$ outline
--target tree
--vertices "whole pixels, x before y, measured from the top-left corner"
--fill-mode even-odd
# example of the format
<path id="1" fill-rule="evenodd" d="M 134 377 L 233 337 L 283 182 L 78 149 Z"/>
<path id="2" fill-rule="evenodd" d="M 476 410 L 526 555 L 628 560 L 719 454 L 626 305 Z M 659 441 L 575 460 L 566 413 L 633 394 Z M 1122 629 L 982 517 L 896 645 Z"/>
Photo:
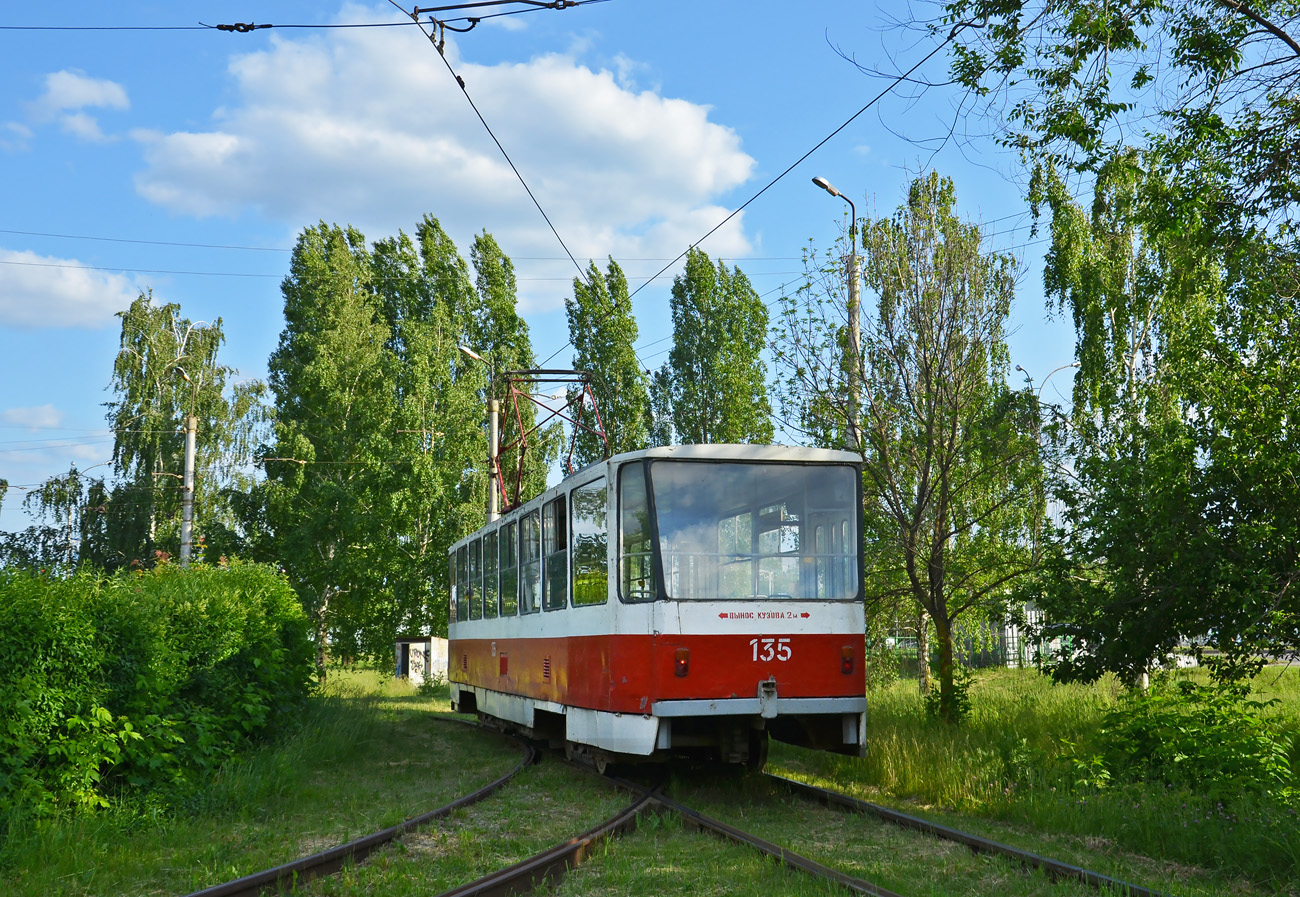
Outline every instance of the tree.
<path id="1" fill-rule="evenodd" d="M 488 234 L 476 239 L 477 288 L 463 259 L 436 219 L 426 216 L 417 226 L 414 239 L 402 232 L 368 247 L 360 232 L 322 223 L 301 234 L 283 288 L 286 326 L 269 367 L 276 403 L 275 442 L 262 449 L 268 477 L 247 509 L 250 523 L 263 522 L 269 534 L 259 551 L 285 565 L 316 622 L 321 664 L 326 641 L 341 655 L 385 656 L 399 631 L 446 632 L 446 551 L 453 541 L 481 524 L 487 486 L 487 443 L 482 424 L 489 372 L 459 351 L 460 344 L 473 345 L 508 364 L 532 364 L 526 324 L 515 314 L 513 267 Z"/>
<path id="2" fill-rule="evenodd" d="M 633 317 L 627 281 L 622 269 L 611 257 L 604 276 L 593 261 L 584 278 L 573 278 L 573 296 L 565 302 L 570 341 L 574 347 L 573 367 L 591 374 L 593 390 L 611 455 L 641 449 L 649 444 L 651 418 L 648 378 L 633 347 L 638 335 L 637 325 Z M 595 433 L 580 431 L 576 435 L 575 456 L 580 467 L 605 458 L 606 445 Z M 578 396 L 571 392 L 570 401 L 577 401 Z M 586 413 L 583 420 L 594 423 Z"/>
<path id="3" fill-rule="evenodd" d="M 1006 385 L 1007 352 L 1004 329 L 1014 291 L 1014 261 L 1006 255 L 981 253 L 979 227 L 959 222 L 954 212 L 955 192 L 951 181 L 932 173 L 911 182 L 907 202 L 892 218 L 868 222 L 863 234 L 865 284 L 878 295 L 877 313 L 863 324 L 862 412 L 868 529 L 887 540 L 879 548 L 893 563 L 897 580 L 933 624 L 939 653 L 938 712 L 947 721 L 960 716 L 960 691 L 954 678 L 954 630 L 963 616 L 977 612 L 1002 621 L 1011 586 L 1034 567 L 1028 539 L 1042 508 L 1038 483 L 1037 405 L 1031 392 L 1012 392 Z"/>
<path id="4" fill-rule="evenodd" d="M 103 502 L 104 484 L 102 479 L 87 476 L 73 464 L 66 475 L 49 477 L 39 487 L 29 490 L 23 501 L 24 509 L 39 521 L 20 532 L 0 534 L 0 561 L 5 565 L 57 570 L 69 575 L 85 562 L 84 551 L 88 543 L 87 530 L 91 528 L 96 515 L 104 509 L 96 505 Z"/>
<path id="5" fill-rule="evenodd" d="M 1295 99 L 1300 73 L 1299 9 L 1289 2 L 1220 0 L 1045 3 L 957 0 L 946 5 L 946 28 L 960 22 L 953 67 L 957 81 L 1010 112 L 1007 138 L 1038 170 L 1035 198 L 1052 213 L 1053 251 L 1047 271 L 1049 293 L 1075 315 L 1081 364 L 1068 446 L 1083 477 L 1066 492 L 1070 529 L 1061 536 L 1058 574 L 1071 576 L 1079 594 L 1060 589 L 1057 611 L 1087 646 L 1057 668 L 1063 676 L 1091 677 L 1112 669 L 1132 679 L 1181 638 L 1204 636 L 1239 661 L 1261 651 L 1300 653 L 1294 434 L 1300 396 L 1285 348 L 1300 325 L 1295 209 L 1300 193 L 1300 106 Z M 1070 174 L 1093 199 L 1091 216 L 1071 203 L 1063 185 Z M 1230 662 L 1221 670 L 1232 676 L 1249 666 Z M 1109 428 L 1093 427 L 1101 414 Z"/>
<path id="6" fill-rule="evenodd" d="M 1288 336 L 1300 322 L 1294 301 L 1279 301 L 1274 289 L 1296 270 L 1275 264 L 1280 255 L 1245 244 L 1228 264 L 1192 231 L 1172 225 L 1166 213 L 1171 174 L 1149 156 L 1130 151 L 1100 170 L 1090 215 L 1070 199 L 1060 178 L 1045 168 L 1036 176 L 1033 196 L 1051 210 L 1052 246 L 1044 273 L 1050 296 L 1076 320 L 1079 365 L 1072 417 L 1062 433 L 1073 469 L 1056 483 L 1065 525 L 1041 587 L 1043 606 L 1071 639 L 1071 650 L 1056 659 L 1053 672 L 1062 679 L 1090 679 L 1112 670 L 1133 683 L 1184 637 L 1206 637 L 1231 660 L 1218 671 L 1229 677 L 1245 670 L 1252 652 L 1297 650 L 1300 603 L 1296 597 L 1299 463 L 1293 423 L 1300 408 L 1300 389 Z"/>
<path id="7" fill-rule="evenodd" d="M 544 427 L 536 433 L 537 409 L 530 403 L 522 403 L 517 410 L 505 408 L 506 394 L 502 372 L 534 369 L 537 363 L 527 325 L 517 313 L 517 282 L 512 264 L 491 235 L 485 232 L 477 236 L 471 250 L 471 259 L 476 275 L 477 304 L 473 310 L 471 326 L 466 340 L 482 356 L 489 360 L 492 376 L 486 396 L 502 403 L 502 413 L 499 420 L 501 447 L 517 444 L 523 434 L 528 434 L 528 452 L 522 459 L 524 468 L 520 477 L 518 453 L 506 452 L 500 460 L 504 482 L 520 482 L 523 495 L 530 496 L 545 490 L 548 472 L 560 452 L 561 435 L 558 427 Z"/>
<path id="8" fill-rule="evenodd" d="M 1186 199 L 1201 193 L 1212 231 L 1258 218 L 1289 220 L 1300 191 L 1300 137 L 1295 128 L 1300 112 L 1295 96 L 1300 74 L 1299 8 L 1284 0 L 1194 0 L 1175 4 L 1156 0 L 1076 0 L 1065 4 L 1048 0 L 950 0 L 936 30 L 956 37 L 952 68 L 955 80 L 986 100 L 990 111 L 1010 109 L 1004 140 L 1032 157 L 1094 173 L 1127 146 L 1143 143 L 1160 154 Z"/>
<path id="9" fill-rule="evenodd" d="M 234 370 L 218 362 L 218 352 L 225 339 L 220 318 L 209 324 L 183 318 L 178 303 L 155 305 L 148 290 L 117 316 L 122 320 L 120 344 L 110 385 L 115 398 L 106 404 L 108 420 L 114 431 L 113 466 L 118 479 L 103 499 L 102 522 L 85 548 L 90 561 L 110 569 L 137 560 L 147 561 L 157 549 L 174 554 L 179 548 L 180 479 L 183 472 L 183 418 L 192 412 L 199 420 L 196 445 L 195 518 L 202 525 L 234 525 L 228 499 L 231 490 L 248 489 L 252 480 L 243 473 L 263 421 L 263 384 L 253 381 L 227 387 Z"/>
<path id="10" fill-rule="evenodd" d="M 673 324 L 673 346 L 663 371 L 667 385 L 673 438 L 680 443 L 771 443 L 774 433 L 766 385 L 766 368 L 760 353 L 766 342 L 768 319 L 766 308 L 739 267 L 730 269 L 720 260 L 715 267 L 706 253 L 693 247 L 688 251 L 684 273 L 674 278 L 670 304 Z"/>

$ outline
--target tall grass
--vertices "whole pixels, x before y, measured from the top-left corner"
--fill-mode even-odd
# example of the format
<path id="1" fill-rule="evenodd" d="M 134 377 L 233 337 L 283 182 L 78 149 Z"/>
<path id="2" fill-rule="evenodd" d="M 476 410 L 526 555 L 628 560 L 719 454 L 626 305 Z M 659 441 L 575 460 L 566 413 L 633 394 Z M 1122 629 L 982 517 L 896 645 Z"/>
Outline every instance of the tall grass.
<path id="1" fill-rule="evenodd" d="M 868 693 L 868 754 L 862 759 L 789 751 L 773 752 L 778 766 L 830 780 L 843 789 L 871 799 L 891 799 L 925 807 L 958 812 L 1111 844 L 1160 860 L 1200 866 L 1293 894 L 1300 874 L 1300 670 L 1267 669 L 1253 682 L 1257 698 L 1278 701 L 1262 710 L 1290 740 L 1291 782 L 1289 789 L 1269 795 L 1248 790 L 1226 796 L 1151 781 L 1109 780 L 1098 772 L 1091 748 L 1107 716 L 1116 706 L 1123 687 L 1111 678 L 1092 685 L 1058 685 L 1032 671 L 989 671 L 978 674 L 971 688 L 972 714 L 965 723 L 951 727 L 928 717 L 914 682 L 901 682 Z M 1193 670 L 1179 675 L 1202 682 L 1205 673 Z"/>

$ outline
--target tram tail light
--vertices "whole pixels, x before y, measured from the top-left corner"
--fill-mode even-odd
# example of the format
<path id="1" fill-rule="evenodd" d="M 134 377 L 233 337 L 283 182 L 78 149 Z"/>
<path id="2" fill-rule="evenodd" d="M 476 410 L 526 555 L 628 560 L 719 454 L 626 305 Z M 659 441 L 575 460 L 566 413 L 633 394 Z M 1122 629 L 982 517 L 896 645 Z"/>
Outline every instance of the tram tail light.
<path id="1" fill-rule="evenodd" d="M 675 675 L 680 678 L 686 677 L 689 672 L 690 652 L 687 647 L 678 647 L 675 652 L 674 669 Z"/>
<path id="2" fill-rule="evenodd" d="M 854 653 L 853 646 L 846 645 L 841 647 L 841 672 L 846 675 L 852 674 L 854 670 Z"/>

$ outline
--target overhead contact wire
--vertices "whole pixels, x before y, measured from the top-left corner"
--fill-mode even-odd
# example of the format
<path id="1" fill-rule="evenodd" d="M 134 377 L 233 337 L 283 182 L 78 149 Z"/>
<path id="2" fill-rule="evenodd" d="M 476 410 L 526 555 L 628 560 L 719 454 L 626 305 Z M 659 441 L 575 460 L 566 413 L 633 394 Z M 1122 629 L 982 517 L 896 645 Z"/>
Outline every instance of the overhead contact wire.
<path id="1" fill-rule="evenodd" d="M 698 245 L 725 225 L 818 150 L 841 132 L 940 51 L 946 47 L 968 23 L 959 23 L 952 28 L 947 38 L 904 73 L 900 75 L 850 117 L 807 151 L 691 245 Z M 662 275 L 680 261 L 689 251 L 690 246 L 630 293 L 629 300 L 655 279 Z M 571 345 L 571 341 L 561 347 L 547 359 L 547 363 Z"/>

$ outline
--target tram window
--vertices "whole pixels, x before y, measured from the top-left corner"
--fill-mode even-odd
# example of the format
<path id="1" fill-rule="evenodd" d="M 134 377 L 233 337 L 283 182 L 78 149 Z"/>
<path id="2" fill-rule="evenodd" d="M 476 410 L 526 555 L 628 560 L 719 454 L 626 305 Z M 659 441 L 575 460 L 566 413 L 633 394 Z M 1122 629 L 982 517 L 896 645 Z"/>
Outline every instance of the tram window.
<path id="1" fill-rule="evenodd" d="M 571 494 L 571 533 L 573 545 L 572 571 L 573 583 L 573 602 L 575 606 L 602 604 L 606 602 L 608 594 L 607 517 L 607 491 L 605 479 L 601 479 L 576 488 Z"/>
<path id="2" fill-rule="evenodd" d="M 853 521 L 857 498 L 856 471 L 847 465 L 815 465 L 657 460 L 649 464 L 664 593 L 676 600 L 783 599 L 851 600 L 860 593 L 856 573 L 859 546 Z M 622 555 L 626 563 L 628 535 L 625 531 Z M 626 518 L 625 508 L 624 530 L 635 528 Z"/>
<path id="3" fill-rule="evenodd" d="M 652 533 L 644 467 L 638 463 L 622 467 L 620 476 L 620 596 L 625 602 L 654 601 L 657 592 L 654 571 Z"/>
<path id="4" fill-rule="evenodd" d="M 483 538 L 483 612 L 485 618 L 496 618 L 498 614 L 498 531 L 491 531 Z"/>
<path id="5" fill-rule="evenodd" d="M 449 597 L 448 616 L 449 622 L 457 622 L 457 611 L 456 602 L 457 590 L 456 567 L 456 552 L 450 552 L 448 559 L 448 593 Z"/>
<path id="6" fill-rule="evenodd" d="M 567 560 L 568 555 L 567 516 L 565 496 L 561 495 L 544 506 L 542 515 L 543 533 L 543 560 L 544 568 L 543 599 L 545 610 L 565 609 L 568 602 L 568 580 L 569 576 Z"/>
<path id="7" fill-rule="evenodd" d="M 468 577 L 468 546 L 462 545 L 456 552 L 455 564 L 456 572 L 455 587 L 456 599 L 456 620 L 461 621 L 468 620 L 468 599 L 467 595 Z"/>
<path id="8" fill-rule="evenodd" d="M 469 616 L 471 620 L 482 618 L 482 599 L 481 576 L 482 572 L 481 559 L 481 542 L 476 539 L 469 544 L 469 584 L 468 588 L 469 608 Z"/>
<path id="9" fill-rule="evenodd" d="M 540 610 L 541 570 L 540 515 L 538 510 L 533 510 L 520 519 L 520 577 L 519 598 L 520 612 L 526 614 Z"/>
<path id="10" fill-rule="evenodd" d="M 519 575 L 518 558 L 517 524 L 513 521 L 500 528 L 500 603 L 502 616 L 514 616 L 517 612 Z"/>

